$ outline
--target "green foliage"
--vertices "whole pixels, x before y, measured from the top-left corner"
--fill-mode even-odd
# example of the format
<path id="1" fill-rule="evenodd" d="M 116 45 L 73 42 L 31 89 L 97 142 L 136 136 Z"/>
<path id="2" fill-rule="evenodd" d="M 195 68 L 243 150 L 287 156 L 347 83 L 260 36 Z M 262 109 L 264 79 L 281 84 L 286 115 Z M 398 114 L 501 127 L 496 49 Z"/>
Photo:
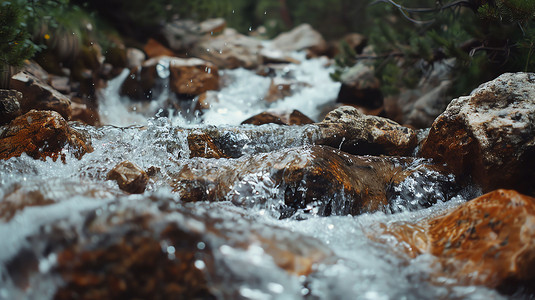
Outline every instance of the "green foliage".
<path id="1" fill-rule="evenodd" d="M 455 58 L 456 64 L 452 70 L 453 87 L 450 93 L 455 96 L 468 93 L 482 82 L 492 79 L 504 72 L 535 71 L 535 0 L 503 0 L 471 2 L 480 4 L 476 7 L 464 8 L 454 1 L 437 6 L 437 2 L 432 0 L 406 1 L 396 1 L 397 6 L 382 3 L 371 6 L 368 11 L 374 22 L 367 34 L 377 56 L 375 63 L 377 75 L 382 82 L 384 94 L 395 93 L 402 87 L 412 87 L 415 82 L 405 80 L 413 76 L 419 78 L 431 70 L 434 63 L 446 59 Z M 431 8 L 425 10 L 418 8 Z"/>
<path id="2" fill-rule="evenodd" d="M 21 6 L 16 3 L 8 1 L 4 1 L 0 6 L 0 66 L 3 70 L 8 66 L 20 66 L 24 61 L 32 56 L 36 49 L 35 45 L 31 42 L 29 33 L 28 33 L 23 11 Z"/>

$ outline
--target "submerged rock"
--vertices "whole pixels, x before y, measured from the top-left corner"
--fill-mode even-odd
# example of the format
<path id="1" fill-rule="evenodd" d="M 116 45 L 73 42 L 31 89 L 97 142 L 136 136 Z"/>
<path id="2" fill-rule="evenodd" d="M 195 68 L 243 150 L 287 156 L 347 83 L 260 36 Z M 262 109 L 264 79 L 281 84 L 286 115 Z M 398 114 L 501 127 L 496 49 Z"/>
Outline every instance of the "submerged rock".
<path id="1" fill-rule="evenodd" d="M 179 173 L 171 175 L 173 179 L 172 184 L 184 201 L 218 201 L 229 200 L 240 206 L 265 207 L 272 211 L 278 211 L 281 217 L 289 217 L 297 212 L 318 215 L 357 215 L 362 213 L 388 209 L 393 204 L 392 210 L 415 209 L 428 206 L 439 201 L 446 201 L 451 197 L 455 179 L 446 175 L 436 176 L 433 188 L 414 191 L 413 181 L 419 177 L 424 181 L 428 172 L 439 174 L 440 168 L 424 162 L 408 158 L 367 157 L 350 155 L 329 147 L 321 146 L 314 146 L 288 149 L 234 159 L 210 160 L 194 160 L 183 166 Z M 271 199 L 284 199 L 284 202 L 274 201 Z M 402 198 L 416 203 L 403 202 Z M 412 191 L 411 198 L 407 199 Z"/>
<path id="2" fill-rule="evenodd" d="M 0 135 L 0 158 L 5 160 L 26 153 L 30 156 L 36 159 L 44 159 L 48 156 L 55 160 L 59 157 L 64 159 L 66 153 L 62 151 L 66 149 L 79 159 L 86 153 L 94 151 L 84 136 L 77 131 L 69 127 L 68 123 L 57 112 L 51 111 L 40 111 L 32 110 L 27 113 L 13 120 Z"/>
<path id="3" fill-rule="evenodd" d="M 108 172 L 107 177 L 108 180 L 115 180 L 119 186 L 120 189 L 125 191 L 129 193 L 142 193 L 144 192 L 149 179 L 148 175 L 138 166 L 128 161 L 123 161 L 117 165 L 111 170 Z"/>
<path id="4" fill-rule="evenodd" d="M 204 133 L 192 133 L 187 136 L 188 145 L 190 152 L 190 158 L 196 157 L 211 158 L 222 158 L 226 157 L 217 146 L 214 142 L 211 137 Z"/>
<path id="5" fill-rule="evenodd" d="M 395 223 L 383 226 L 382 241 L 390 243 L 395 238 L 398 251 L 403 251 L 413 257 L 426 253 L 432 254 L 442 266 L 431 280 L 435 280 L 439 284 L 447 284 L 447 281 L 440 278 L 454 278 L 463 285 L 478 285 L 507 290 L 508 286 L 521 283 L 532 287 L 535 281 L 534 269 L 535 265 L 535 199 L 512 190 L 497 190 L 462 204 L 452 211 L 413 224 L 407 223 L 403 224 Z M 373 240 L 381 240 L 378 235 L 374 233 Z"/>
<path id="6" fill-rule="evenodd" d="M 320 127 L 321 135 L 315 143 L 339 148 L 349 153 L 356 154 L 363 154 L 376 155 L 383 154 L 390 155 L 409 156 L 413 151 L 417 143 L 416 133 L 411 129 L 400 125 L 391 120 L 381 117 L 364 115 L 358 109 L 348 106 L 343 106 L 330 112 L 323 121 L 316 124 Z"/>
<path id="7" fill-rule="evenodd" d="M 535 73 L 507 73 L 490 82 L 485 83 L 472 92 L 470 96 L 462 97 L 452 100 L 445 112 L 435 120 L 427 138 L 424 142 L 421 151 L 422 156 L 432 158 L 439 163 L 446 163 L 453 173 L 460 175 L 470 175 L 476 183 L 480 184 L 485 192 L 498 188 L 512 188 L 531 195 L 535 195 L 535 178 L 532 173 L 535 168 L 535 93 Z"/>

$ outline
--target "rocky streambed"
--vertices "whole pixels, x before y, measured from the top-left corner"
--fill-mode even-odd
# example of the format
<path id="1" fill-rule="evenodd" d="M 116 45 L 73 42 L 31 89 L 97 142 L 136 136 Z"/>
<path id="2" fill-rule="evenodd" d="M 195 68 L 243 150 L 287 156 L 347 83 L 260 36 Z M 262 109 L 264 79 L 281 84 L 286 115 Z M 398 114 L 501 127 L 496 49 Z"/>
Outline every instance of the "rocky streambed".
<path id="1" fill-rule="evenodd" d="M 375 299 L 472 299 L 533 298 L 535 274 L 535 180 L 532 175 L 535 164 L 535 75 L 530 73 L 505 74 L 473 91 L 471 95 L 454 99 L 428 130 L 416 130 L 352 106 L 332 107 L 339 85 L 328 79 L 329 68 L 324 58 L 306 59 L 301 53 L 285 57 L 284 67 L 262 66 L 272 77 L 245 69 L 217 70 L 234 61 L 249 67 L 250 60 L 229 59 L 223 45 L 217 61 L 210 62 L 157 56 L 125 71 L 101 90 L 99 110 L 103 127 L 68 121 L 74 115 L 69 102 L 61 102 L 61 96 L 38 97 L 39 105 L 26 105 L 0 129 L 0 299 Z M 206 61 L 215 51 L 197 54 Z M 215 38 L 216 44 L 232 31 Z M 38 93 L 55 94 L 41 88 Z M 32 78 L 26 86 L 40 81 Z"/>

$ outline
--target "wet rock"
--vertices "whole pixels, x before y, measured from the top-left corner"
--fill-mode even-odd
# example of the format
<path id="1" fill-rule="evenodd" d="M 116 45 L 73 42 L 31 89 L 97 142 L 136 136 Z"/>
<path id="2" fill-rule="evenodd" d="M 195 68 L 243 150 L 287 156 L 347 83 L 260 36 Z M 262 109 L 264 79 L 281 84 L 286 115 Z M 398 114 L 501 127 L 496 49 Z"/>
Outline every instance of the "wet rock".
<path id="1" fill-rule="evenodd" d="M 427 138 L 422 145 L 421 156 L 432 158 L 439 163 L 446 163 L 453 173 L 460 175 L 471 176 L 474 181 L 483 187 L 484 192 L 499 188 L 514 188 L 521 192 L 533 195 L 535 191 L 535 179 L 532 175 L 535 164 L 535 128 L 533 124 L 535 120 L 535 75 L 531 73 L 507 73 L 490 82 L 485 83 L 472 92 L 470 96 L 462 97 L 452 100 L 445 112 L 435 120 Z"/>
<path id="2" fill-rule="evenodd" d="M 327 48 L 327 44 L 319 32 L 315 31 L 309 24 L 303 24 L 296 27 L 288 32 L 282 33 L 272 40 L 271 47 L 279 50 L 291 52 L 292 51 L 298 51 L 307 49 L 311 50 L 314 54 L 321 54 L 325 52 Z"/>
<path id="3" fill-rule="evenodd" d="M 96 126 L 100 125 L 100 116 L 97 109 L 90 105 L 86 104 L 84 100 L 76 97 L 72 97 L 71 107 L 72 111 L 71 121 L 79 121 L 89 125 Z"/>
<path id="4" fill-rule="evenodd" d="M 281 78 L 280 77 L 276 77 L 271 80 L 267 95 L 263 98 L 268 102 L 274 102 L 278 100 L 292 95 L 299 91 L 301 88 L 309 86 L 308 84 L 303 82 L 299 82 L 294 80 Z"/>
<path id="5" fill-rule="evenodd" d="M 261 59 L 259 52 L 262 48 L 261 41 L 238 33 L 237 30 L 226 28 L 221 35 L 213 36 L 206 36 L 201 39 L 191 53 L 197 57 L 213 63 L 220 68 L 227 68 L 231 69 L 241 67 L 251 69 L 256 67 L 261 64 Z"/>
<path id="6" fill-rule="evenodd" d="M 189 148 L 190 152 L 190 158 L 196 157 L 211 158 L 221 158 L 226 157 L 221 151 L 215 144 L 211 137 L 204 133 L 200 133 L 198 134 L 194 133 L 190 133 L 187 138 Z"/>
<path id="7" fill-rule="evenodd" d="M 25 153 L 36 159 L 44 159 L 48 156 L 56 160 L 59 156 L 64 160 L 66 153 L 63 151 L 66 149 L 79 159 L 86 153 L 94 151 L 83 135 L 68 126 L 67 122 L 56 112 L 52 111 L 41 111 L 31 110 L 31 111 L 14 119 L 0 135 L 0 158 L 5 160 L 14 157 L 19 156 Z"/>
<path id="8" fill-rule="evenodd" d="M 12 88 L 19 91 L 23 94 L 22 100 L 20 102 L 22 112 L 25 113 L 32 109 L 45 110 L 50 110 L 55 111 L 62 115 L 67 120 L 70 118 L 72 113 L 70 105 L 71 103 L 69 98 L 57 91 L 47 84 L 43 82 L 36 77 L 26 72 L 19 72 L 12 77 L 11 82 Z"/>
<path id="9" fill-rule="evenodd" d="M 350 105 L 354 105 L 370 109 L 376 109 L 382 107 L 383 103 L 383 97 L 380 88 L 379 80 L 375 76 L 374 71 L 363 63 L 359 63 L 346 71 L 341 76 L 342 83 L 336 102 Z"/>
<path id="10" fill-rule="evenodd" d="M 22 94 L 15 90 L 6 90 L 0 89 L 0 125 L 6 124 L 22 114 L 20 106 L 20 103 L 22 99 Z"/>
<path id="11" fill-rule="evenodd" d="M 328 114 L 323 121 L 317 124 L 320 128 L 320 137 L 315 142 L 316 144 L 327 145 L 338 148 L 353 154 L 365 154 L 376 155 L 383 154 L 390 155 L 409 156 L 413 151 L 417 143 L 416 134 L 412 129 L 402 126 L 388 119 L 375 116 L 368 116 L 361 113 L 358 109 L 348 106 L 342 106 Z"/>
<path id="12" fill-rule="evenodd" d="M 263 48 L 260 52 L 262 59 L 263 64 L 298 64 L 302 63 L 300 61 L 289 56 L 287 52 L 276 49 L 268 48 Z"/>
<path id="13" fill-rule="evenodd" d="M 241 123 L 241 124 L 245 124 L 260 125 L 274 123 L 272 124 L 291 125 L 300 125 L 311 124 L 315 122 L 309 118 L 298 110 L 294 110 L 292 111 L 266 111 L 251 117 Z"/>
<path id="14" fill-rule="evenodd" d="M 200 59 L 192 58 L 188 59 L 174 58 L 169 61 L 170 79 L 170 87 L 172 91 L 178 94 L 191 96 L 194 95 L 198 95 L 209 90 L 219 90 L 219 79 L 218 68 L 213 64 Z"/>
<path id="15" fill-rule="evenodd" d="M 172 57 L 175 56 L 174 52 L 163 45 L 159 42 L 152 38 L 150 38 L 145 45 L 143 49 L 149 58 L 152 58 L 160 56 L 168 56 Z"/>
<path id="16" fill-rule="evenodd" d="M 453 210 L 429 219 L 422 220 L 415 224 L 401 224 L 397 223 L 383 226 L 383 243 L 394 237 L 397 244 L 403 247 L 398 248 L 413 257 L 426 253 L 432 254 L 440 262 L 441 267 L 431 280 L 436 280 L 438 284 L 447 284 L 447 281 L 440 278 L 453 278 L 465 285 L 483 285 L 488 287 L 501 289 L 510 284 L 521 283 L 532 286 L 535 279 L 533 271 L 535 264 L 535 199 L 512 190 L 497 190 L 462 204 Z"/>
<path id="17" fill-rule="evenodd" d="M 257 206 L 268 208 L 282 218 L 296 214 L 331 215 L 356 215 L 367 212 L 389 209 L 391 203 L 397 206 L 394 211 L 402 210 L 401 206 L 405 204 L 398 198 L 421 192 L 421 195 L 412 195 L 411 200 L 417 199 L 421 203 L 407 204 L 404 209 L 416 209 L 428 206 L 439 201 L 447 201 L 451 195 L 454 184 L 454 178 L 436 176 L 436 185 L 432 188 L 417 190 L 410 183 L 420 176 L 423 180 L 428 173 L 439 174 L 440 168 L 425 162 L 407 158 L 365 157 L 350 155 L 335 149 L 323 146 L 314 146 L 287 149 L 230 160 L 225 159 L 212 161 L 201 160 L 190 162 L 177 174 L 172 175 L 173 179 L 172 185 L 184 201 L 220 201 L 229 200 L 237 205 L 246 207 Z M 275 201 L 271 199 L 284 199 L 284 202 Z"/>
<path id="18" fill-rule="evenodd" d="M 199 41 L 202 35 L 201 32 L 201 27 L 199 23 L 195 21 L 188 19 L 178 19 L 165 24 L 162 29 L 162 34 L 170 48 L 174 51 L 182 53 L 191 50 Z"/>
<path id="19" fill-rule="evenodd" d="M 147 185 L 149 178 L 147 174 L 139 167 L 133 163 L 127 161 L 123 161 L 117 165 L 111 170 L 107 173 L 107 180 L 115 180 L 118 184 L 120 189 L 125 191 L 129 193 L 143 193 Z"/>

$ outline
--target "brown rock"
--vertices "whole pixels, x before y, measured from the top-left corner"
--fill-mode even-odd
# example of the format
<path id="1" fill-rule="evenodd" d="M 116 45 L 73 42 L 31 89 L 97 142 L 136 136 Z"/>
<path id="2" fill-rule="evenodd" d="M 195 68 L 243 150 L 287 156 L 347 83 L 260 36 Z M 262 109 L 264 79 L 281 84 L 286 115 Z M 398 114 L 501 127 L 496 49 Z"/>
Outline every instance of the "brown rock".
<path id="1" fill-rule="evenodd" d="M 219 79 L 218 68 L 213 64 L 200 59 L 192 58 L 188 59 L 174 58 L 169 61 L 170 79 L 170 87 L 173 92 L 184 95 L 198 95 L 208 90 L 219 90 Z"/>
<path id="2" fill-rule="evenodd" d="M 143 49 L 149 58 L 152 58 L 160 56 L 171 56 L 169 57 L 175 56 L 174 52 L 163 45 L 154 39 L 153 38 L 149 38 Z"/>
<path id="3" fill-rule="evenodd" d="M 535 121 L 535 75 L 531 73 L 506 73 L 494 80 L 482 85 L 468 96 L 452 100 L 445 112 L 435 120 L 427 138 L 422 145 L 421 156 L 432 158 L 439 163 L 446 163 L 453 173 L 466 176 L 471 176 L 475 182 L 481 185 L 484 191 L 488 191 L 498 188 L 515 188 L 521 192 L 535 195 L 535 179 L 532 175 L 535 167 L 535 129 L 532 125 Z"/>
<path id="4" fill-rule="evenodd" d="M 276 111 L 266 111 L 251 117 L 241 123 L 241 124 L 245 124 L 260 125 L 274 123 L 272 124 L 289 125 L 300 125 L 311 124 L 315 122 L 309 118 L 305 115 L 297 110 L 290 111 L 292 112 L 286 111 L 282 112 Z"/>
<path id="5" fill-rule="evenodd" d="M 71 121 L 79 121 L 89 125 L 96 126 L 100 125 L 100 118 L 98 110 L 85 104 L 83 100 L 73 96 L 71 106 L 72 110 L 72 114 Z"/>
<path id="6" fill-rule="evenodd" d="M 482 285 L 492 288 L 504 288 L 507 284 L 522 282 L 532 286 L 535 279 L 534 269 L 535 265 L 535 199 L 518 193 L 512 190 L 497 190 L 460 205 L 452 211 L 414 224 L 391 224 L 382 227 L 384 231 L 381 235 L 386 243 L 393 236 L 403 251 L 413 257 L 425 253 L 434 255 L 442 267 L 438 274 L 434 274 L 432 280 L 436 280 L 442 284 L 447 281 L 439 278 L 454 278 L 463 285 Z M 378 236 L 375 232 L 373 239 L 382 240 Z"/>
<path id="7" fill-rule="evenodd" d="M 12 88 L 19 91 L 24 95 L 20 103 L 22 112 L 24 113 L 30 111 L 31 109 L 46 110 L 50 110 L 58 112 L 67 120 L 71 117 L 70 99 L 57 91 L 47 84 L 43 82 L 36 77 L 26 72 L 19 72 L 12 77 L 11 82 Z"/>
<path id="8" fill-rule="evenodd" d="M 195 134 L 197 133 L 190 133 L 187 137 L 190 153 L 190 158 L 196 157 L 211 158 L 221 158 L 226 157 L 219 149 L 214 143 L 210 136 L 205 133 Z"/>
<path id="9" fill-rule="evenodd" d="M 0 125 L 6 124 L 22 114 L 20 107 L 20 102 L 22 99 L 22 94 L 15 90 L 6 90 L 0 89 Z"/>
<path id="10" fill-rule="evenodd" d="M 129 76 L 125 80 L 121 86 L 120 93 L 121 94 L 137 100 L 149 100 L 153 98 L 157 84 L 160 79 L 157 70 L 158 60 L 154 59 L 150 59 L 143 63 L 142 67 L 132 69 Z"/>
<path id="11" fill-rule="evenodd" d="M 135 164 L 128 161 L 123 161 L 115 166 L 113 169 L 108 172 L 107 176 L 107 180 L 115 180 L 118 184 L 120 189 L 125 191 L 129 193 L 144 193 L 149 178 L 145 172 Z"/>
<path id="12" fill-rule="evenodd" d="M 230 160 L 205 160 L 193 161 L 184 166 L 178 174 L 174 174 L 172 184 L 184 201 L 216 201 L 229 200 L 240 206 L 259 205 L 271 207 L 279 211 L 281 217 L 287 217 L 297 213 L 308 213 L 320 215 L 353 215 L 387 209 L 391 203 L 395 206 L 391 210 L 412 209 L 428 206 L 438 200 L 448 200 L 453 178 L 442 176 L 437 172 L 438 168 L 429 164 L 422 163 L 415 167 L 413 159 L 406 159 L 379 157 L 363 157 L 350 155 L 329 147 L 321 146 L 313 146 L 288 149 Z M 422 181 L 426 174 L 433 174 L 436 186 L 415 188 L 409 182 Z M 420 203 L 411 208 L 399 197 L 412 200 L 417 199 Z M 270 199 L 276 199 L 282 194 L 286 202 L 269 204 Z M 422 193 L 418 196 L 409 193 Z"/>
<path id="13" fill-rule="evenodd" d="M 353 154 L 367 154 L 376 155 L 381 154 L 392 155 L 409 156 L 413 151 L 417 143 L 416 133 L 411 129 L 400 125 L 388 119 L 375 116 L 368 116 L 363 114 L 356 108 L 349 106 L 342 106 L 328 114 L 323 121 L 317 124 L 320 128 L 320 136 L 315 144 L 328 145 L 338 148 Z"/>
<path id="14" fill-rule="evenodd" d="M 55 161 L 58 157 L 64 159 L 66 154 L 61 151 L 66 147 L 76 158 L 80 159 L 85 153 L 92 152 L 92 148 L 83 135 L 68 126 L 67 122 L 56 112 L 52 111 L 41 111 L 31 110 L 31 111 L 14 119 L 0 135 L 0 158 L 5 160 L 25 153 L 34 158 L 39 158 L 43 159 L 48 156 L 52 157 Z"/>
<path id="15" fill-rule="evenodd" d="M 231 69 L 241 67 L 251 69 L 255 68 L 262 62 L 259 53 L 262 48 L 261 41 L 238 33 L 237 30 L 226 28 L 221 35 L 213 36 L 204 36 L 198 43 L 191 53 L 195 56 L 207 61 L 211 62 L 220 68 L 227 68 Z"/>
<path id="16" fill-rule="evenodd" d="M 277 49 L 267 48 L 263 48 L 260 52 L 262 59 L 263 64 L 298 64 L 302 63 L 298 60 L 293 58 L 287 54 L 288 53 Z"/>

